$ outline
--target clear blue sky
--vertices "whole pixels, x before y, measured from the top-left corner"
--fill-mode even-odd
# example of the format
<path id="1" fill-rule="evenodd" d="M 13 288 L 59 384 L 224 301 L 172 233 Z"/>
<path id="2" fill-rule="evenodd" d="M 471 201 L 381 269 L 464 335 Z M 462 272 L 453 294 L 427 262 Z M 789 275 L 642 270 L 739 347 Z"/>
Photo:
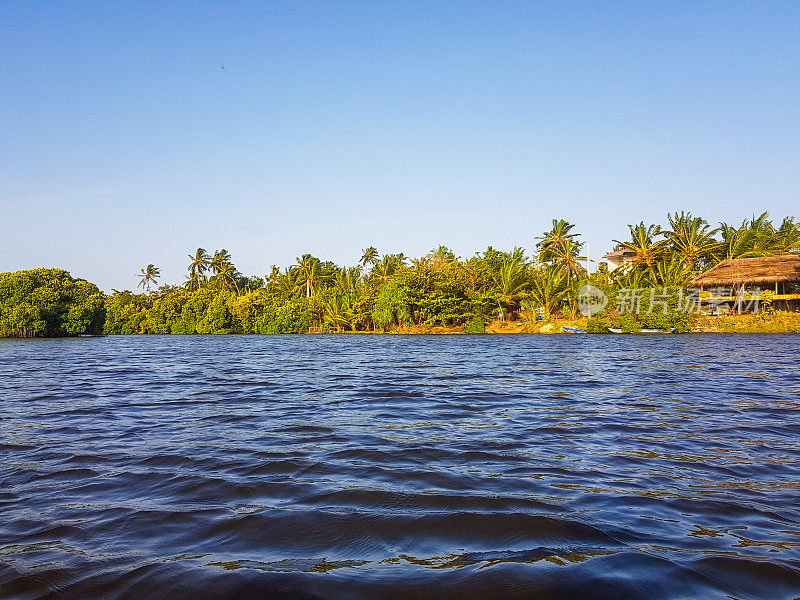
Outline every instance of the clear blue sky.
<path id="1" fill-rule="evenodd" d="M 352 265 L 366 246 L 418 256 L 442 242 L 464 257 L 487 247 L 531 246 L 554 216 L 572 220 L 597 255 L 640 220 L 663 223 L 667 210 L 689 210 L 711 220 L 737 221 L 766 209 L 776 218 L 800 213 L 800 2 L 329 2 L 33 2 L 0 2 L 0 271 L 59 265 L 110 290 L 136 287 L 135 274 L 150 261 L 161 267 L 164 282 L 181 283 L 192 250 L 227 248 L 242 273 L 263 275 L 272 263 L 284 267 L 304 252 Z"/>

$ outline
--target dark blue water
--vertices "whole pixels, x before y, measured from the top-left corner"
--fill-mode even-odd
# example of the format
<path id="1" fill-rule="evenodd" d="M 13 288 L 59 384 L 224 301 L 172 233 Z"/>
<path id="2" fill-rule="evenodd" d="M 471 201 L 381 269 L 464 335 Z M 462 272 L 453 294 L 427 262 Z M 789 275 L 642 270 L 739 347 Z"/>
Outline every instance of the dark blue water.
<path id="1" fill-rule="evenodd" d="M 692 336 L 491 336 L 113 337 L 98 339 L 0 341 L 0 598 L 510 598 L 794 598 L 800 593 L 800 336 Z"/>

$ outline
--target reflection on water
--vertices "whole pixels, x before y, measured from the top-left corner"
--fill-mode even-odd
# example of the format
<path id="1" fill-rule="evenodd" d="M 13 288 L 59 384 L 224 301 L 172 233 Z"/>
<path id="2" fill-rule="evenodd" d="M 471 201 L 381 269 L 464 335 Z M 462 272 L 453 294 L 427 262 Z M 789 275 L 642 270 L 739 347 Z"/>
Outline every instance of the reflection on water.
<path id="1" fill-rule="evenodd" d="M 251 597 L 552 598 L 793 598 L 800 595 L 800 341 L 791 336 L 449 336 L 173 337 L 0 341 L 0 598 L 247 598 Z"/>

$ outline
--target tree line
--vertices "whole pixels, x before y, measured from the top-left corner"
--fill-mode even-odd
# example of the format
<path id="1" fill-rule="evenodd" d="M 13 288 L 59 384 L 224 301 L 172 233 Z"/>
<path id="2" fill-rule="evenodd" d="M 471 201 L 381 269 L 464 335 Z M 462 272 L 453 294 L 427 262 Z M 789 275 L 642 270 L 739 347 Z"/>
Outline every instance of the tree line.
<path id="1" fill-rule="evenodd" d="M 107 299 L 95 285 L 84 280 L 72 278 L 65 270 L 44 268 L 0 274 L 0 337 L 54 337 L 86 334 L 93 335 L 102 334 L 106 319 L 105 303 Z"/>
<path id="2" fill-rule="evenodd" d="M 374 247 L 364 248 L 359 264 L 344 267 L 305 253 L 283 270 L 274 265 L 264 276 L 245 276 L 237 270 L 228 250 L 210 253 L 201 247 L 187 256 L 186 280 L 179 285 L 159 285 L 160 269 L 150 263 L 138 274 L 141 292 L 115 291 L 105 297 L 93 284 L 71 277 L 65 271 L 43 269 L 0 274 L 0 335 L 22 337 L 106 333 L 110 334 L 281 333 L 364 331 L 386 331 L 400 327 L 463 326 L 466 332 L 481 332 L 489 321 L 554 316 L 575 317 L 579 287 L 589 282 L 613 296 L 621 288 L 685 286 L 692 277 L 723 259 L 800 253 L 800 226 L 789 216 L 776 225 L 766 213 L 735 226 L 722 223 L 715 228 L 703 218 L 683 212 L 667 215 L 666 225 L 646 224 L 629 225 L 629 239 L 614 240 L 615 249 L 626 252 L 626 266 L 612 271 L 602 264 L 588 272 L 584 244 L 570 222 L 555 218 L 550 229 L 535 238 L 531 256 L 519 247 L 506 251 L 490 247 L 467 258 L 458 257 L 442 244 L 418 259 L 399 253 L 382 254 Z"/>

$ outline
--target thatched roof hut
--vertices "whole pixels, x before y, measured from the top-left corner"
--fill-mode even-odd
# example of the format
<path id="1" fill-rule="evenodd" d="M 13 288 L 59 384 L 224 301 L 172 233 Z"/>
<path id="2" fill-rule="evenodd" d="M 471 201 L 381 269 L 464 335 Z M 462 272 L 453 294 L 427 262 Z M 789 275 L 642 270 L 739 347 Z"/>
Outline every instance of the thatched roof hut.
<path id="1" fill-rule="evenodd" d="M 752 284 L 774 284 L 786 282 L 800 282 L 800 256 L 794 255 L 781 255 L 775 256 L 739 259 L 729 259 L 725 260 L 691 280 L 691 284 L 695 286 L 732 286 Z"/>

